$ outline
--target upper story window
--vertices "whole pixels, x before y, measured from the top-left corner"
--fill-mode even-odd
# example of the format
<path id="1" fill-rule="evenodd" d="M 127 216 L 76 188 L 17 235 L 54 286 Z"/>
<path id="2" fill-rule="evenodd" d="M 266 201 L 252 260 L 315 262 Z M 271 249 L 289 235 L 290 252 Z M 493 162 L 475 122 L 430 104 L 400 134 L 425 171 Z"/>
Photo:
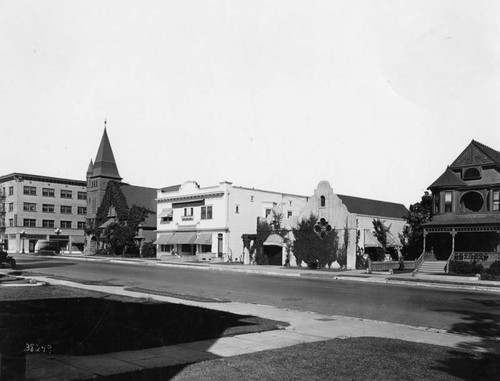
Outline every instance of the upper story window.
<path id="1" fill-rule="evenodd" d="M 67 229 L 71 229 L 72 227 L 72 221 L 60 221 L 60 228 Z"/>
<path id="2" fill-rule="evenodd" d="M 78 221 L 77 224 L 78 229 L 85 229 L 86 227 L 86 223 L 84 222 Z"/>
<path id="3" fill-rule="evenodd" d="M 212 219 L 212 206 L 202 206 L 201 209 L 201 219 L 204 220 L 208 219 Z"/>
<path id="4" fill-rule="evenodd" d="M 483 198 L 481 194 L 477 192 L 472 191 L 464 194 L 461 198 L 460 202 L 462 209 L 462 211 L 467 212 L 477 212 L 481 210 L 483 206 L 484 202 Z"/>
<path id="5" fill-rule="evenodd" d="M 34 212 L 36 212 L 36 203 L 24 203 L 23 206 L 23 211 Z"/>
<path id="6" fill-rule="evenodd" d="M 42 195 L 45 197 L 55 197 L 55 190 L 51 188 L 42 188 Z"/>
<path id="7" fill-rule="evenodd" d="M 267 218 L 271 213 L 272 209 L 268 208 L 266 209 L 265 210 L 265 217 Z"/>
<path id="8" fill-rule="evenodd" d="M 8 210 L 9 212 L 13 212 L 14 210 L 14 203 L 9 203 Z"/>
<path id="9" fill-rule="evenodd" d="M 444 211 L 448 213 L 448 212 L 452 212 L 452 204 L 453 200 L 452 193 L 451 191 L 446 191 L 445 194 L 444 207 Z"/>
<path id="10" fill-rule="evenodd" d="M 61 198 L 70 199 L 72 198 L 72 191 L 70 190 L 61 190 L 60 195 Z"/>
<path id="11" fill-rule="evenodd" d="M 54 213 L 55 211 L 55 205 L 51 204 L 43 204 L 42 207 L 42 212 L 47 213 Z"/>
<path id="12" fill-rule="evenodd" d="M 326 201 L 325 196 L 320 196 L 320 207 L 325 207 L 326 205 Z"/>
<path id="13" fill-rule="evenodd" d="M 252 196 L 254 195 L 250 196 L 250 201 L 253 202 L 254 202 L 254 196 Z"/>
<path id="14" fill-rule="evenodd" d="M 60 208 L 60 213 L 63 214 L 71 214 L 72 212 L 72 208 L 73 207 L 69 206 L 62 205 Z"/>
<path id="15" fill-rule="evenodd" d="M 23 219 L 23 226 L 26 227 L 36 227 L 36 219 Z"/>
<path id="16" fill-rule="evenodd" d="M 36 197 L 36 187 L 30 186 L 24 186 L 23 189 L 23 193 L 26 195 L 35 195 Z"/>
<path id="17" fill-rule="evenodd" d="M 14 188 L 13 186 L 9 186 L 9 196 L 12 196 L 14 193 Z"/>
<path id="18" fill-rule="evenodd" d="M 291 218 L 293 214 L 293 212 L 292 211 L 288 211 L 287 214 L 287 218 Z"/>
<path id="19" fill-rule="evenodd" d="M 440 197 L 439 193 L 435 193 L 437 194 L 434 194 L 434 213 L 439 213 L 440 211 Z"/>
<path id="20" fill-rule="evenodd" d="M 235 205 L 235 213 L 239 213 L 239 205 Z"/>
<path id="21" fill-rule="evenodd" d="M 478 168 L 472 167 L 473 168 L 468 168 L 463 171 L 462 179 L 467 180 L 480 179 L 481 177 L 481 172 Z"/>
<path id="22" fill-rule="evenodd" d="M 79 191 L 77 195 L 77 198 L 80 200 L 86 200 L 87 198 L 87 194 L 88 193 L 84 192 Z"/>
<path id="23" fill-rule="evenodd" d="M 77 209 L 77 214 L 82 215 L 86 215 L 87 211 L 87 208 L 85 207 L 80 207 L 80 205 Z"/>
<path id="24" fill-rule="evenodd" d="M 190 208 L 184 208 L 184 216 L 187 217 L 192 217 L 193 215 L 193 209 L 192 207 Z"/>
<path id="25" fill-rule="evenodd" d="M 492 200 L 492 210 L 495 211 L 499 211 L 500 209 L 500 190 L 495 190 L 493 191 Z"/>

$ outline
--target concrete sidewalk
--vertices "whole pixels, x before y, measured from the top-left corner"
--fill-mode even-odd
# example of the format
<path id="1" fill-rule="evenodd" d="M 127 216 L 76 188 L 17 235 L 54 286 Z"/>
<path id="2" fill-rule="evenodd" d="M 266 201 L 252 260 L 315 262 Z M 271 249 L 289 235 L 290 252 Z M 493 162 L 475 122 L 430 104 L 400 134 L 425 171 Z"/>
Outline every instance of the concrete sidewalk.
<path id="1" fill-rule="evenodd" d="M 325 280 L 329 281 L 340 280 L 396 284 L 420 287 L 431 287 L 453 289 L 472 290 L 488 292 L 500 292 L 500 281 L 485 281 L 472 277 L 417 273 L 414 277 L 412 273 L 404 273 L 374 272 L 368 275 L 366 270 L 313 270 L 305 268 L 270 266 L 244 265 L 240 263 L 218 263 L 196 262 L 171 262 L 161 261 L 155 258 L 125 258 L 73 255 L 42 256 L 30 254 L 21 254 L 17 253 L 15 257 L 20 259 L 37 258 L 47 258 L 68 259 L 84 261 L 116 263 L 131 265 L 137 265 L 193 269 L 203 271 L 224 271 L 272 276 L 295 277 L 307 279 Z"/>
<path id="2" fill-rule="evenodd" d="M 471 336 L 448 333 L 442 330 L 339 316 L 329 316 L 315 313 L 298 311 L 263 305 L 247 304 L 234 302 L 228 303 L 207 303 L 183 300 L 168 297 L 129 291 L 123 287 L 88 285 L 36 276 L 31 278 L 40 284 L 46 282 L 50 284 L 66 286 L 138 298 L 149 298 L 159 301 L 179 303 L 238 314 L 252 315 L 274 320 L 285 321 L 291 324 L 286 329 L 266 332 L 225 337 L 217 339 L 135 351 L 118 352 L 92 356 L 42 355 L 29 355 L 27 360 L 28 380 L 70 380 L 87 379 L 99 376 L 108 376 L 150 369 L 179 365 L 285 347 L 298 344 L 339 338 L 360 337 L 368 336 L 390 338 L 457 348 L 466 348 L 478 351 L 500 354 L 500 341 Z"/>

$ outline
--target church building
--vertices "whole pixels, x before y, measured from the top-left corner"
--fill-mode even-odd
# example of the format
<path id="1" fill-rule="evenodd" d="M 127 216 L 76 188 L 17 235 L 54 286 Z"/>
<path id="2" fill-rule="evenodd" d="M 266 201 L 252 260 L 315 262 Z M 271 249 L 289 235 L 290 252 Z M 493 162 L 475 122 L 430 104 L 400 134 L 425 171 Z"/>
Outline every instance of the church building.
<path id="1" fill-rule="evenodd" d="M 153 242 L 156 237 L 156 188 L 151 188 L 131 185 L 123 182 L 118 170 L 107 132 L 106 126 L 94 161 L 91 160 L 86 174 L 87 184 L 87 227 L 93 227 L 104 228 L 116 220 L 117 216 L 117 205 L 107 202 L 105 206 L 102 201 L 112 199 L 111 193 L 118 192 L 120 198 L 123 197 L 128 208 L 135 205 L 147 208 L 151 212 L 144 222 L 139 226 L 136 237 L 138 243 L 149 242 Z M 95 254 L 98 249 L 96 239 L 92 236 L 88 236 L 85 248 L 85 255 Z M 106 208 L 104 221 L 98 216 L 99 208 L 102 204 Z"/>

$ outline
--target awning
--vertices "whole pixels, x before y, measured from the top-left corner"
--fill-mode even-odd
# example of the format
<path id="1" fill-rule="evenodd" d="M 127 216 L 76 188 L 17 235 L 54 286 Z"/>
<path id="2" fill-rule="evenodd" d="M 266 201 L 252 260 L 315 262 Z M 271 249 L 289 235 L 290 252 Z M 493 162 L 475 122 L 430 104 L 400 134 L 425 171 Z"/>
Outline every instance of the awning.
<path id="1" fill-rule="evenodd" d="M 370 230 L 364 230 L 364 246 L 365 248 L 370 247 L 382 247 L 382 246 L 379 241 L 378 241 Z"/>
<path id="2" fill-rule="evenodd" d="M 101 229 L 107 228 L 110 225 L 115 222 L 115 218 L 111 218 L 109 219 L 101 225 L 98 227 Z"/>
<path id="3" fill-rule="evenodd" d="M 169 240 L 168 244 L 193 244 L 196 239 L 196 233 L 194 232 L 176 232 Z"/>
<path id="4" fill-rule="evenodd" d="M 71 238 L 72 244 L 81 244 L 85 243 L 85 237 L 81 236 L 72 236 Z"/>
<path id="5" fill-rule="evenodd" d="M 167 217 L 172 217 L 173 215 L 173 209 L 171 208 L 163 208 L 161 212 L 158 217 L 162 218 Z"/>
<path id="6" fill-rule="evenodd" d="M 199 234 L 194 243 L 196 244 L 207 245 L 212 245 L 212 234 L 210 233 L 203 233 Z"/>
<path id="7" fill-rule="evenodd" d="M 273 245 L 275 246 L 279 246 L 283 247 L 284 243 L 284 241 L 282 237 L 276 234 L 273 234 L 269 235 L 265 242 L 262 244 L 265 246 L 269 246 Z"/>
<path id="8" fill-rule="evenodd" d="M 169 242 L 170 238 L 174 235 L 171 233 L 169 234 L 162 234 L 158 235 L 157 240 L 153 243 L 156 245 L 164 245 L 169 244 Z"/>

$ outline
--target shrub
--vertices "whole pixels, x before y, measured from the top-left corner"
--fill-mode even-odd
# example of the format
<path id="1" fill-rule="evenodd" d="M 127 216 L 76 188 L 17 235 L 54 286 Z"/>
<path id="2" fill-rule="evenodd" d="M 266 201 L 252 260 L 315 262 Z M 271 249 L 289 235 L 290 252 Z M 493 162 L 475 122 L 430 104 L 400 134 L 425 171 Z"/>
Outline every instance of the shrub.
<path id="1" fill-rule="evenodd" d="M 494 277 L 500 277 L 500 261 L 494 261 L 496 262 L 492 263 L 490 267 L 485 271 L 486 273 L 487 274 Z"/>
<path id="2" fill-rule="evenodd" d="M 483 266 L 474 262 L 455 261 L 451 261 L 449 262 L 450 268 L 449 266 L 450 270 L 451 273 L 460 274 L 478 274 L 483 272 Z"/>

